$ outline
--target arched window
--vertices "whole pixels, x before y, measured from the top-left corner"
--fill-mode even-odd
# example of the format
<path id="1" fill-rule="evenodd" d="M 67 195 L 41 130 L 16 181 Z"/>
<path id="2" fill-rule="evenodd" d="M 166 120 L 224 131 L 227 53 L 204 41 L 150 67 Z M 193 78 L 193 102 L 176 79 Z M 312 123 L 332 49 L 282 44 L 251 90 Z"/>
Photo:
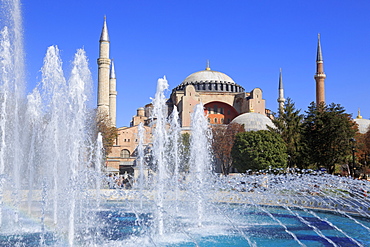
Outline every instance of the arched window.
<path id="1" fill-rule="evenodd" d="M 121 150 L 121 158 L 130 158 L 130 151 L 126 149 L 122 149 L 124 150 Z"/>

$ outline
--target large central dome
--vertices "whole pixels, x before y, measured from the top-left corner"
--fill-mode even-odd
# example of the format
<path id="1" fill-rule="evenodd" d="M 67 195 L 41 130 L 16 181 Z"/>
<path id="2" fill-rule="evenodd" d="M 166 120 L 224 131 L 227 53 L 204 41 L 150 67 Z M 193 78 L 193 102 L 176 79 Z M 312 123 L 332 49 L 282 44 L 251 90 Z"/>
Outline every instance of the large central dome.
<path id="1" fill-rule="evenodd" d="M 236 84 L 232 78 L 225 74 L 221 72 L 211 70 L 208 65 L 207 68 L 204 70 L 193 73 L 186 77 L 184 81 L 173 90 L 176 91 L 182 91 L 188 85 L 193 85 L 196 91 L 203 91 L 224 92 L 228 92 L 237 93 L 244 92 L 244 88 Z"/>
<path id="2" fill-rule="evenodd" d="M 187 84 L 203 82 L 211 82 L 222 83 L 235 84 L 235 83 L 232 78 L 225 74 L 221 72 L 206 69 L 192 74 L 187 77 L 186 78 L 186 79 L 181 83 L 186 85 Z"/>

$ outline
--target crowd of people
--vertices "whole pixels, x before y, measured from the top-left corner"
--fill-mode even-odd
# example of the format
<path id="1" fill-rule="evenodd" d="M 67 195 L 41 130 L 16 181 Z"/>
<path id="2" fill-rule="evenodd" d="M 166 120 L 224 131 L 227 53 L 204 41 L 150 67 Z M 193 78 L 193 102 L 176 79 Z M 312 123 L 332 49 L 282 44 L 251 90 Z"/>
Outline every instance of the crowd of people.
<path id="1" fill-rule="evenodd" d="M 111 189 L 117 189 L 121 188 L 124 189 L 128 189 L 132 188 L 133 180 L 132 176 L 130 174 L 126 174 L 122 175 L 114 174 L 110 173 L 106 178 L 106 183 L 108 188 Z"/>

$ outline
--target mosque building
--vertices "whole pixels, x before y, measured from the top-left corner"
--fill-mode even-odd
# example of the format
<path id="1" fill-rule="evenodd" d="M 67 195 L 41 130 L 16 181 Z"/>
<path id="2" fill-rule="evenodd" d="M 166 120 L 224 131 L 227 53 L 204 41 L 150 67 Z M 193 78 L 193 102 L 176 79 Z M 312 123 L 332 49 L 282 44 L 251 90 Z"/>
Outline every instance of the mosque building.
<path id="1" fill-rule="evenodd" d="M 353 120 L 357 123 L 358 127 L 358 132 L 361 134 L 365 134 L 369 128 L 370 126 L 370 120 L 368 119 L 363 119 L 363 118 L 360 113 L 360 109 L 359 108 L 358 113 L 357 117 Z"/>
<path id="2" fill-rule="evenodd" d="M 208 118 L 208 122 L 213 125 L 235 123 L 243 124 L 246 131 L 255 131 L 265 129 L 269 126 L 273 126 L 271 111 L 265 107 L 265 99 L 263 99 L 263 92 L 261 88 L 255 88 L 247 92 L 242 86 L 238 84 L 227 74 L 211 69 L 208 61 L 205 69 L 191 74 L 184 79 L 177 87 L 173 88 L 167 103 L 168 114 L 172 113 L 173 108 L 177 107 L 181 127 L 184 132 L 189 131 L 191 122 L 190 116 L 195 106 L 201 102 L 204 106 L 204 111 Z M 143 107 L 138 108 L 136 114 L 132 119 L 129 127 L 118 127 L 118 136 L 111 152 L 107 157 L 107 171 L 119 174 L 135 174 L 135 162 L 138 143 L 138 127 L 141 122 L 145 128 L 144 141 L 145 148 L 150 148 L 152 129 L 150 125 L 150 116 L 153 104 L 148 104 Z M 113 126 L 116 126 L 116 79 L 113 61 L 109 57 L 109 48 L 110 44 L 107 27 L 105 18 L 100 39 L 100 48 L 98 61 L 98 112 L 109 117 Z M 316 63 L 316 73 L 314 77 L 316 84 L 316 103 L 325 102 L 325 80 L 326 76 L 323 69 L 323 58 L 321 49 L 320 36 L 318 36 Z M 280 69 L 278 91 L 278 111 L 283 111 L 285 101 L 282 74 Z"/>

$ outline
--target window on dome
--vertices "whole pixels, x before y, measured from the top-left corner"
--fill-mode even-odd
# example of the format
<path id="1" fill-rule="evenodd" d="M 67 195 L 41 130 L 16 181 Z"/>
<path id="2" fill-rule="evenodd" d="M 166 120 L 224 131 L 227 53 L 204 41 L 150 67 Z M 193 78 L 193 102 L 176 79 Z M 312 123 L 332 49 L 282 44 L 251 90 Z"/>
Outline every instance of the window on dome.
<path id="1" fill-rule="evenodd" d="M 214 123 L 215 123 L 219 122 L 217 120 L 219 119 L 215 118 L 214 119 Z"/>

